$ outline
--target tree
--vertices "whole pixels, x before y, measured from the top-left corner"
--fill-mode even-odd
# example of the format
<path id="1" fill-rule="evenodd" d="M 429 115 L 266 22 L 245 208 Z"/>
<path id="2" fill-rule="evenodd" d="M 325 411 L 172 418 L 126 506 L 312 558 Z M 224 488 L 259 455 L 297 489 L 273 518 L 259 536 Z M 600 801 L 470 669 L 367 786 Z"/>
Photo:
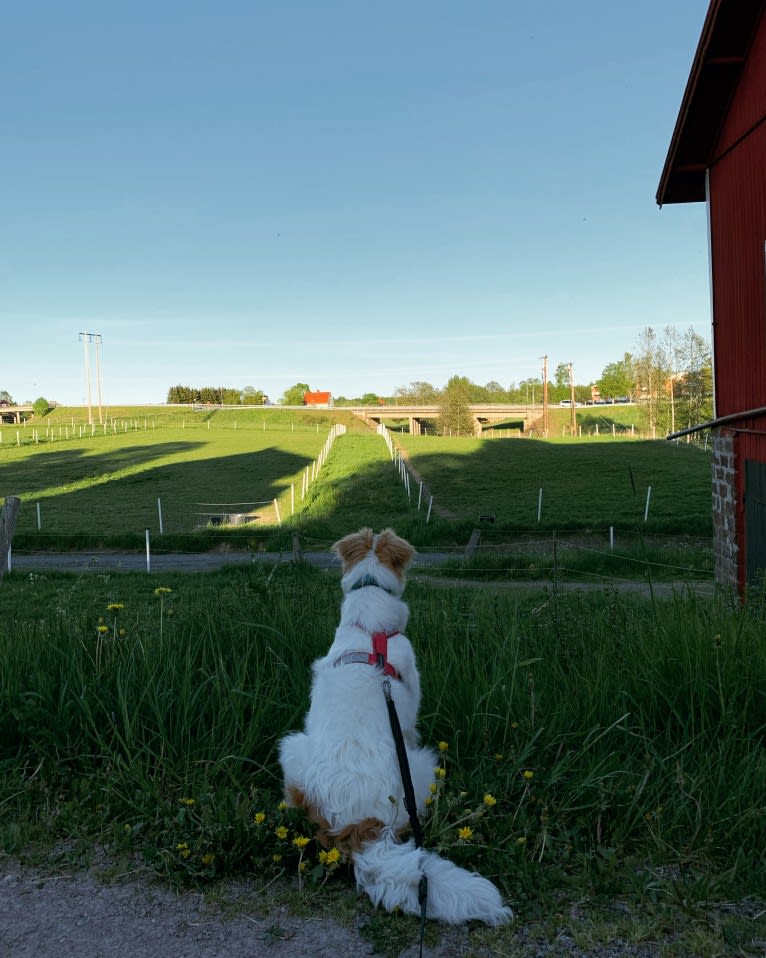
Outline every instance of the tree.
<path id="1" fill-rule="evenodd" d="M 16 405 L 10 393 L 6 390 L 0 390 L 0 402 L 4 402 L 10 405 Z"/>
<path id="2" fill-rule="evenodd" d="M 396 392 L 397 397 L 402 403 L 417 405 L 433 405 L 438 403 L 440 399 L 440 391 L 430 383 L 422 381 L 414 381 L 405 387 L 399 387 Z"/>
<path id="3" fill-rule="evenodd" d="M 262 405 L 266 402 L 266 397 L 264 392 L 251 386 L 245 386 L 242 392 L 242 403 L 245 405 Z"/>
<path id="4" fill-rule="evenodd" d="M 35 417 L 43 418 L 48 413 L 51 408 L 50 404 L 45 397 L 40 397 L 33 403 L 33 409 Z"/>
<path id="5" fill-rule="evenodd" d="M 442 432 L 457 435 L 473 435 L 473 421 L 469 407 L 472 384 L 467 377 L 453 376 L 443 389 L 441 398 L 439 419 Z"/>
<path id="6" fill-rule="evenodd" d="M 635 391 L 635 374 L 633 356 L 626 351 L 622 360 L 608 364 L 603 370 L 597 384 L 601 397 L 605 399 L 623 396 L 632 396 Z"/>
<path id="7" fill-rule="evenodd" d="M 289 406 L 295 406 L 304 405 L 304 394 L 311 391 L 310 386 L 306 383 L 299 382 L 287 389 L 281 398 L 281 404 Z"/>

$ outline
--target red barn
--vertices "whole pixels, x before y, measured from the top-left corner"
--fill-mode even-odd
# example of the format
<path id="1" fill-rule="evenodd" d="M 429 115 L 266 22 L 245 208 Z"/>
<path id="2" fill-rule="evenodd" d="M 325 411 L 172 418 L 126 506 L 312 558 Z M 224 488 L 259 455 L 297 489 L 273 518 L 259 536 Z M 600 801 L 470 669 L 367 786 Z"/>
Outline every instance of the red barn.
<path id="1" fill-rule="evenodd" d="M 717 580 L 743 591 L 766 571 L 766 15 L 766 0 L 711 0 L 681 106 L 657 193 L 657 203 L 706 202 L 708 213 L 715 417 L 711 424 L 713 443 L 713 509 Z"/>

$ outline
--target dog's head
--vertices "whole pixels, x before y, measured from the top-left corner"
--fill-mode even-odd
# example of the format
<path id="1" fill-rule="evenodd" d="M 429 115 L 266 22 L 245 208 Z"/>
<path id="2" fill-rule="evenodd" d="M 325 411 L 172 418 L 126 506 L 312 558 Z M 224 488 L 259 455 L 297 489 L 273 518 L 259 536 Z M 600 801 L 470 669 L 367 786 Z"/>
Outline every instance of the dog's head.
<path id="1" fill-rule="evenodd" d="M 356 532 L 346 536 L 334 544 L 332 549 L 341 558 L 343 573 L 342 587 L 346 593 L 363 583 L 367 576 L 372 580 L 369 584 L 376 584 L 390 592 L 400 596 L 404 588 L 404 574 L 415 554 L 414 548 L 391 529 L 386 529 L 377 535 L 369 528 L 364 528 Z"/>

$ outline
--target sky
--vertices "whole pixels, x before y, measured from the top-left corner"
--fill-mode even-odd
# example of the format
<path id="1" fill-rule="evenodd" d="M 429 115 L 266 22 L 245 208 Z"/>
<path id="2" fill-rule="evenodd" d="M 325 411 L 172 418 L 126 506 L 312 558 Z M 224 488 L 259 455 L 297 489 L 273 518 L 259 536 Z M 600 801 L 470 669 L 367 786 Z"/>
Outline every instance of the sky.
<path id="1" fill-rule="evenodd" d="M 452 375 L 509 386 L 561 364 L 572 362 L 576 383 L 588 383 L 635 345 L 642 328 L 691 327 L 708 339 L 710 319 L 705 204 L 656 206 L 655 194 L 708 5 L 707 0 L 649 0 L 633 5 L 609 0 L 364 2 L 335 0 L 133 0 L 129 3 L 34 0 L 5 7 L 0 68 L 0 385 L 19 402 L 43 397 L 62 404 L 85 404 L 88 386 L 82 332 L 100 334 L 99 364 L 104 404 L 162 403 L 173 384 L 261 388 L 275 401 L 297 381 L 339 396 L 388 395 L 416 380 L 443 386 Z M 88 355 L 92 390 L 96 390 L 94 346 Z"/>

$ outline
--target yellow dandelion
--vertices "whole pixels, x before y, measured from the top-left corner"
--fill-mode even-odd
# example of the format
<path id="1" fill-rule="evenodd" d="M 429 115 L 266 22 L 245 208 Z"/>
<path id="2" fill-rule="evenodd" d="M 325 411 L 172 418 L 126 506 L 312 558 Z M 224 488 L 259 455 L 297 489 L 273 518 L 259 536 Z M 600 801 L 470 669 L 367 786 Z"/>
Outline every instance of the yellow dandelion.
<path id="1" fill-rule="evenodd" d="M 292 844 L 296 846 L 297 848 L 302 849 L 306 847 L 310 840 L 307 836 L 297 835 L 293 840 Z"/>
<path id="2" fill-rule="evenodd" d="M 254 821 L 255 825 L 261 825 L 265 821 L 266 817 L 265 813 L 261 811 L 255 814 Z"/>
<path id="3" fill-rule="evenodd" d="M 162 597 L 164 595 L 172 593 L 172 589 L 165 587 L 159 587 L 154 589 L 154 595 L 158 597 Z"/>
<path id="4" fill-rule="evenodd" d="M 97 628 L 98 633 L 101 634 L 106 634 L 109 630 L 107 626 L 105 625 L 99 625 Z"/>
<path id="5" fill-rule="evenodd" d="M 118 634 L 121 638 L 126 636 L 126 629 L 124 628 L 120 628 Z"/>
<path id="6" fill-rule="evenodd" d="M 497 762 L 502 761 L 504 757 L 502 753 L 495 753 L 494 757 Z"/>
<path id="7" fill-rule="evenodd" d="M 275 829 L 275 834 L 279 839 L 283 840 L 287 838 L 288 834 L 288 829 L 284 826 L 280 826 Z"/>
<path id="8" fill-rule="evenodd" d="M 473 833 L 473 829 L 468 826 L 463 826 L 458 831 L 458 836 L 461 840 L 466 841 L 472 837 Z"/>
<path id="9" fill-rule="evenodd" d="M 431 794 L 435 794 L 437 792 L 438 788 L 435 782 L 431 782 L 429 786 L 429 790 Z"/>
<path id="10" fill-rule="evenodd" d="M 444 779 L 446 776 L 446 768 L 438 767 L 434 769 L 435 776 L 436 774 L 437 779 Z"/>
<path id="11" fill-rule="evenodd" d="M 331 865 L 336 864 L 340 861 L 341 857 L 340 851 L 336 848 L 331 848 L 326 854 L 326 860 L 327 864 Z"/>
<path id="12" fill-rule="evenodd" d="M 188 849 L 188 844 L 184 842 L 185 843 L 178 843 L 176 846 L 176 850 L 181 851 Z"/>
<path id="13" fill-rule="evenodd" d="M 526 844 L 526 840 L 527 840 L 525 836 L 521 836 L 517 838 L 516 843 L 521 846 Z"/>
<path id="14" fill-rule="evenodd" d="M 442 740 L 438 744 L 438 750 L 443 753 L 447 751 L 449 747 L 449 746 L 448 742 Z"/>
<path id="15" fill-rule="evenodd" d="M 534 776 L 534 772 L 531 770 L 527 769 L 523 771 L 523 778 L 527 781 L 531 781 Z"/>
<path id="16" fill-rule="evenodd" d="M 287 802 L 283 800 L 279 803 L 278 808 L 279 811 L 283 811 L 287 809 L 289 807 L 288 806 Z"/>
<path id="17" fill-rule="evenodd" d="M 196 804 L 196 799 L 187 797 L 182 797 L 179 802 L 185 806 L 190 807 Z"/>
<path id="18" fill-rule="evenodd" d="M 209 852 L 202 856 L 202 863 L 207 866 L 211 865 L 215 860 L 215 854 Z"/>
<path id="19" fill-rule="evenodd" d="M 282 855 L 277 853 L 276 853 L 272 855 L 272 861 L 275 863 L 279 863 L 282 859 Z"/>
<path id="20" fill-rule="evenodd" d="M 434 800 L 432 796 L 428 796 L 425 800 L 425 805 L 428 806 L 432 805 Z"/>
<path id="21" fill-rule="evenodd" d="M 326 865 L 328 861 L 328 852 L 324 850 L 319 852 L 318 859 L 321 864 Z"/>
<path id="22" fill-rule="evenodd" d="M 124 608 L 124 603 L 111 603 L 106 607 L 108 611 L 115 613 L 120 610 Z"/>
<path id="23" fill-rule="evenodd" d="M 496 806 L 497 802 L 496 798 L 492 794 L 488 793 L 483 796 L 483 802 L 485 806 L 491 807 Z"/>

